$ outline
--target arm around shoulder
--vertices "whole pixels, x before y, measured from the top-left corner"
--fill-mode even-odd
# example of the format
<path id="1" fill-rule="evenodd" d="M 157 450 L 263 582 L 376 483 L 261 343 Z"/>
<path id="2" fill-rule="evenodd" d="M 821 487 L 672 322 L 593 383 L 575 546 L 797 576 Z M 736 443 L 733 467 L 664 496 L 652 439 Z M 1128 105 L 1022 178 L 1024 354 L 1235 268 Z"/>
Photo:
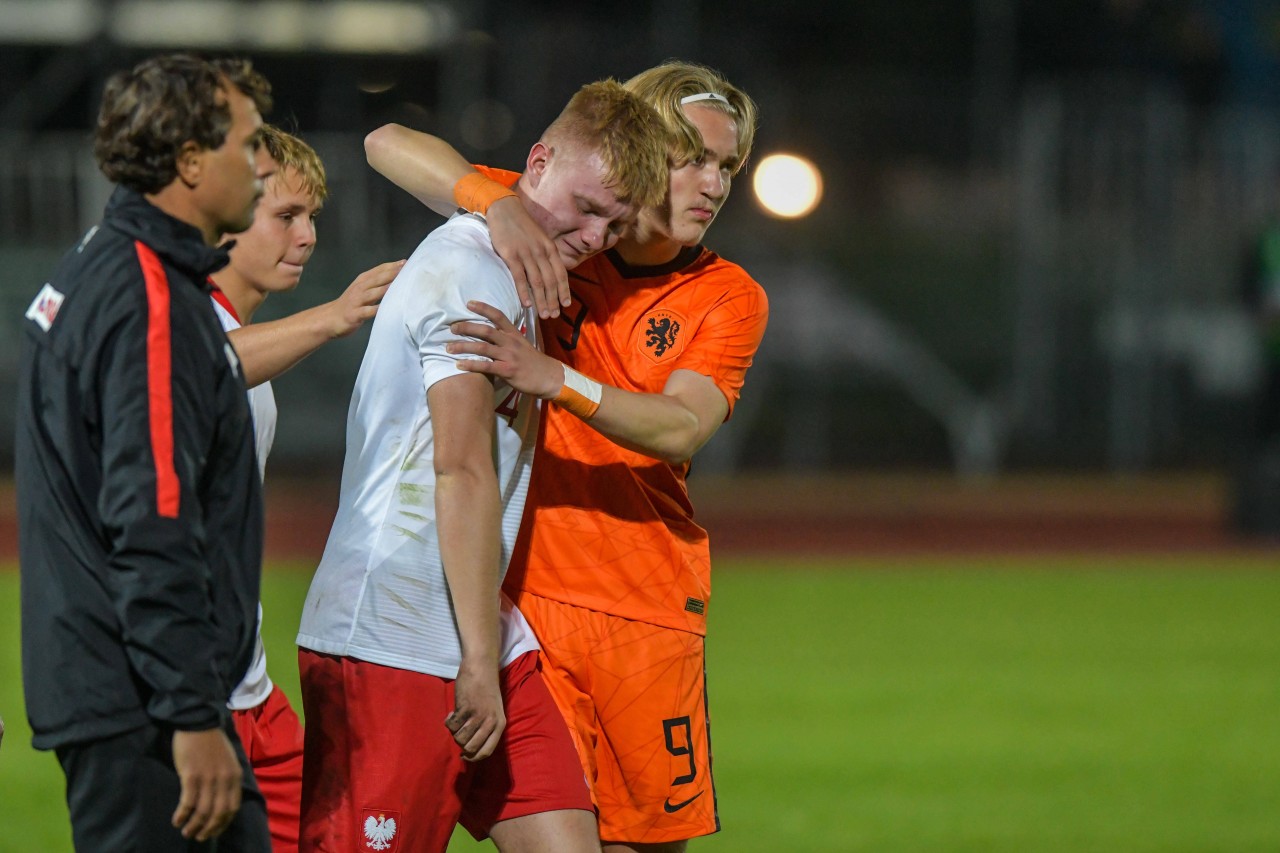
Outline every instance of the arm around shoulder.
<path id="1" fill-rule="evenodd" d="M 454 187 L 459 180 L 470 174 L 475 174 L 475 169 L 451 145 L 437 137 L 392 123 L 379 127 L 366 136 L 364 145 L 367 159 L 371 167 L 402 189 L 408 192 L 426 206 L 443 216 L 450 216 L 457 208 L 453 193 Z"/>
<path id="2" fill-rule="evenodd" d="M 395 124 L 386 124 L 365 137 L 366 156 L 371 167 L 426 206 L 442 216 L 449 216 L 460 207 L 486 215 L 489 219 L 494 247 L 511 271 L 523 304 L 536 307 L 542 317 L 557 316 L 561 306 L 570 302 L 567 273 L 553 243 L 505 184 L 495 181 L 479 172 L 448 143 L 437 137 Z"/>

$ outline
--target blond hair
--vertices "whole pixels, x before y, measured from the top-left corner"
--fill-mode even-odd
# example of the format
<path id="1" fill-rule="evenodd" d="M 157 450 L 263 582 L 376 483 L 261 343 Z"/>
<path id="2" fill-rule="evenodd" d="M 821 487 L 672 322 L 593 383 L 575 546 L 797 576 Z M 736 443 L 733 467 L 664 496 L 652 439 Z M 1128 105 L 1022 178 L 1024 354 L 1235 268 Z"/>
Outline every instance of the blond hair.
<path id="1" fill-rule="evenodd" d="M 544 142 L 553 148 L 559 142 L 597 152 L 605 168 L 606 183 L 621 201 L 642 206 L 657 206 L 665 200 L 669 176 L 668 156 L 672 140 L 665 122 L 653 108 L 613 79 L 586 84 L 578 91 L 543 135 Z"/>
<path id="2" fill-rule="evenodd" d="M 282 130 L 274 125 L 264 124 L 261 129 L 261 141 L 268 154 L 282 171 L 287 168 L 294 171 L 300 180 L 302 190 L 311 196 L 316 204 L 322 204 L 326 199 L 328 194 L 326 174 L 323 164 L 315 150 L 308 144 L 299 138 Z"/>
<path id="3" fill-rule="evenodd" d="M 635 75 L 624 83 L 625 88 L 638 96 L 657 111 L 674 135 L 672 159 L 676 167 L 702 158 L 705 148 L 700 132 L 685 115 L 682 99 L 696 95 L 713 94 L 725 99 L 701 99 L 696 103 L 725 113 L 735 120 L 738 137 L 736 163 L 731 170 L 735 175 L 746 162 L 753 145 L 758 117 L 756 105 L 748 95 L 728 82 L 718 71 L 695 63 L 672 60 Z"/>

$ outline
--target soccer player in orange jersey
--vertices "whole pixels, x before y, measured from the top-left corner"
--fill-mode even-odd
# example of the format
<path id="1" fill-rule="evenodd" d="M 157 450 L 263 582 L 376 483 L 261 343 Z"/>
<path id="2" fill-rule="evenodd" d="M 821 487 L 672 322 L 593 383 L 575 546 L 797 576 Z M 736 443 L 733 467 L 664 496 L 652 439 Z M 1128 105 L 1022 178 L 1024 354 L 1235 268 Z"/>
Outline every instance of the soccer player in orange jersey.
<path id="1" fill-rule="evenodd" d="M 486 306 L 476 306 L 495 326 L 461 322 L 454 331 L 477 340 L 450 345 L 457 351 L 482 357 L 459 366 L 498 377 L 520 390 L 548 400 L 523 524 L 505 586 L 531 623 L 543 647 L 549 685 L 573 732 L 599 811 L 600 833 L 606 851 L 683 851 L 688 839 L 718 831 L 704 682 L 705 619 L 710 603 L 710 557 L 706 532 L 695 523 L 685 481 L 691 457 L 730 415 L 767 322 L 764 290 L 741 269 L 700 245 L 752 145 L 756 115 L 753 101 L 715 72 L 698 65 L 674 61 L 644 72 L 624 84 L 654 106 L 677 135 L 666 203 L 642 211 L 635 232 L 572 271 L 563 312 L 539 296 L 545 354 L 526 344 L 512 325 Z M 371 133 L 365 145 L 373 167 L 442 213 L 450 210 L 450 188 L 474 170 L 442 141 L 392 125 Z M 551 281 L 555 248 L 524 237 L 532 233 L 514 204 L 495 200 L 487 208 L 496 246 L 500 234 L 513 240 L 500 250 L 519 281 Z M 502 184 L 515 180 L 511 173 L 481 170 Z"/>

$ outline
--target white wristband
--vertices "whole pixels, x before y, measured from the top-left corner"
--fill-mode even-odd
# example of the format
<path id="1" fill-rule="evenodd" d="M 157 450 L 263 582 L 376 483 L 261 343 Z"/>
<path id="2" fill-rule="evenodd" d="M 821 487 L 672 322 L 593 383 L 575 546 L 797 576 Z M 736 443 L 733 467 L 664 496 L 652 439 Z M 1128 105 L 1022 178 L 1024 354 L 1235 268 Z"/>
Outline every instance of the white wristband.
<path id="1" fill-rule="evenodd" d="M 559 393 L 551 400 L 565 410 L 585 420 L 590 419 L 598 409 L 602 398 L 603 386 L 599 383 L 563 364 L 564 382 Z"/>

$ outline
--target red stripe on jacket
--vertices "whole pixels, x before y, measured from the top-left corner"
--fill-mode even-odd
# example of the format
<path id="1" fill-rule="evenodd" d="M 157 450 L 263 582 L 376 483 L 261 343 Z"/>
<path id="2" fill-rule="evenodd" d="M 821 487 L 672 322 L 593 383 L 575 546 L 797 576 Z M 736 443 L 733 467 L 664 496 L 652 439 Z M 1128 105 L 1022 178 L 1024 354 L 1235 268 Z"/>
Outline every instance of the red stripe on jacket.
<path id="1" fill-rule="evenodd" d="M 157 513 L 163 517 L 176 518 L 179 514 L 180 486 L 174 463 L 174 444 L 171 366 L 170 288 L 162 263 L 154 251 L 140 241 L 134 241 L 145 282 L 148 306 L 147 337 L 148 399 L 151 444 L 156 475 L 156 493 Z"/>
<path id="2" fill-rule="evenodd" d="M 208 283 L 213 289 L 211 293 L 212 298 L 230 314 L 238 324 L 242 324 L 237 312 L 230 300 L 222 290 L 217 285 L 211 277 L 207 279 Z"/>

